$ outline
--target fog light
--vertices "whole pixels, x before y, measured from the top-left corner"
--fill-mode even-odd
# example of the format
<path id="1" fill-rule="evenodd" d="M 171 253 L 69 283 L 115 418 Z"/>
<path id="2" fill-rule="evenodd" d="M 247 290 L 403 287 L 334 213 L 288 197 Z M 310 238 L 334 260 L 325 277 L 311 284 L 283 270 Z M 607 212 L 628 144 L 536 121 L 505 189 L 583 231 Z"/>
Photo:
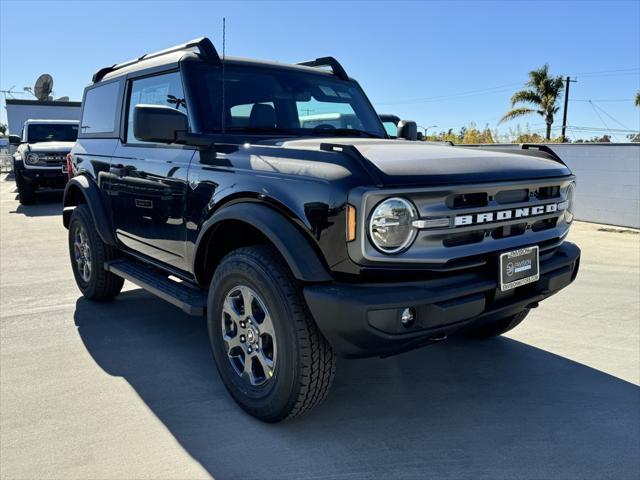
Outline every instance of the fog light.
<path id="1" fill-rule="evenodd" d="M 414 325 L 416 317 L 416 313 L 414 308 L 410 307 L 406 308 L 402 311 L 401 320 L 402 325 L 406 328 L 408 328 Z"/>

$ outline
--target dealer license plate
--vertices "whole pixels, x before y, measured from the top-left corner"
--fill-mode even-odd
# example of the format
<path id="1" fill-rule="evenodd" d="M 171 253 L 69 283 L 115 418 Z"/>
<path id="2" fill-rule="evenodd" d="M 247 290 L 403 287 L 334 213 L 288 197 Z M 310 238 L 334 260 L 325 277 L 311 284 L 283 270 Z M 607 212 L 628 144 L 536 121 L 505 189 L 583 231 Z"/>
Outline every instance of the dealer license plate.
<path id="1" fill-rule="evenodd" d="M 540 280 L 539 279 L 539 246 L 532 246 L 500 254 L 500 285 L 501 291 L 505 291 Z"/>

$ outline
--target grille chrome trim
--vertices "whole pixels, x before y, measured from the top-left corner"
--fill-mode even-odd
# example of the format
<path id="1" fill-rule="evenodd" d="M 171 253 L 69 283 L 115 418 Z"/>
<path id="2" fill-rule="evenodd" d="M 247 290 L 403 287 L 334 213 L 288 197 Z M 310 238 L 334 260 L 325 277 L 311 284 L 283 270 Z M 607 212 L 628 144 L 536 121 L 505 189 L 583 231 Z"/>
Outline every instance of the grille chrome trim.
<path id="1" fill-rule="evenodd" d="M 66 156 L 68 152 L 30 152 L 37 154 L 39 158 L 38 163 L 32 164 L 25 161 L 23 163 L 24 167 L 28 169 L 45 169 L 56 170 L 60 169 L 64 165 L 66 165 Z"/>
<path id="2" fill-rule="evenodd" d="M 542 244 L 554 238 L 564 240 L 570 226 L 565 220 L 565 207 L 564 188 L 576 178 L 572 175 L 558 178 L 505 182 L 440 186 L 420 188 L 394 188 L 380 189 L 361 187 L 354 189 L 349 196 L 349 204 L 359 205 L 357 241 L 348 244 L 349 257 L 360 265 L 400 266 L 404 265 L 439 270 L 473 257 L 482 263 L 481 256 L 534 244 Z M 403 252 L 393 255 L 383 254 L 369 244 L 366 233 L 372 208 L 384 199 L 399 196 L 406 198 L 418 208 L 419 218 L 414 224 L 418 233 L 412 245 Z M 556 210 L 540 214 L 504 219 L 471 224 L 455 226 L 454 218 L 459 215 L 497 212 L 519 208 L 530 208 L 555 204 Z M 455 207 L 451 199 L 471 194 L 481 194 L 475 197 L 480 198 L 483 192 L 487 192 L 487 206 L 461 207 L 458 201 Z M 498 203 L 495 197 L 497 192 L 524 190 L 530 193 L 526 200 L 515 203 Z M 474 242 L 458 244 L 454 242 L 449 246 L 445 246 L 445 239 L 465 233 L 474 236 Z M 427 228 L 427 220 L 440 219 L 439 227 Z M 534 232 L 531 226 L 544 221 L 548 223 Z M 557 197 L 546 194 L 560 191 Z M 501 201 L 506 197 L 510 194 L 502 194 Z M 524 198 L 514 194 L 511 198 Z M 443 225 L 448 218 L 448 225 Z"/>

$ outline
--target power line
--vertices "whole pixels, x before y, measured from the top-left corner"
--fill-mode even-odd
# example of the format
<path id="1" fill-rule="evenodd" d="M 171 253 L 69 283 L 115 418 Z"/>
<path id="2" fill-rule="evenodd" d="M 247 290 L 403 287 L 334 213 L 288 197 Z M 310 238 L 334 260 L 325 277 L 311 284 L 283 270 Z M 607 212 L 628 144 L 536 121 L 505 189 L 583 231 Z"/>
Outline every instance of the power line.
<path id="1" fill-rule="evenodd" d="M 426 97 L 409 99 L 401 99 L 393 101 L 374 102 L 378 105 L 398 105 L 414 103 L 425 103 L 466 98 L 477 96 L 488 95 L 506 92 L 512 87 L 526 85 L 522 82 L 514 83 L 455 93 L 430 97 Z M 615 76 L 634 75 L 640 74 L 640 67 L 631 68 L 574 73 L 573 77 L 579 76 L 582 78 L 591 78 Z M 614 101 L 626 101 L 628 100 L 617 99 Z"/>
<path id="2" fill-rule="evenodd" d="M 520 82 L 518 83 L 508 84 L 499 86 L 463 92 L 438 96 L 409 99 L 405 99 L 393 101 L 374 102 L 379 105 L 386 105 L 384 104 L 392 105 L 410 103 L 415 103 L 439 101 L 444 100 L 460 98 L 465 98 L 474 96 L 499 93 L 503 93 L 505 91 L 510 91 L 513 86 L 521 86 L 524 84 Z"/>
<path id="3" fill-rule="evenodd" d="M 580 72 L 572 74 L 575 76 L 582 76 L 586 77 L 595 76 L 606 75 L 604 76 L 619 74 L 632 74 L 635 72 L 640 71 L 640 67 L 635 67 L 631 68 L 620 69 L 610 70 L 606 70 L 587 72 Z"/>
<path id="4" fill-rule="evenodd" d="M 584 99 L 571 99 L 568 101 L 573 102 L 590 102 L 590 101 L 603 103 L 624 102 L 632 102 L 635 100 L 631 98 L 628 99 L 598 99 L 594 100 Z"/>
<path id="5" fill-rule="evenodd" d="M 593 103 L 594 102 L 589 102 L 592 107 L 592 108 L 598 117 L 608 130 L 609 128 L 607 124 L 602 117 L 598 111 L 595 107 Z M 617 141 L 617 137 L 616 135 L 612 133 L 612 134 Z"/>
<path id="6" fill-rule="evenodd" d="M 591 102 L 592 105 L 601 111 L 616 123 L 626 129 L 629 129 L 629 127 L 625 125 L 620 122 L 615 118 L 607 112 L 601 107 L 597 105 L 593 102 Z"/>
<path id="7" fill-rule="evenodd" d="M 607 77 L 611 77 L 628 76 L 630 75 L 635 76 L 640 76 L 640 72 L 627 72 L 629 73 L 608 74 L 584 76 L 576 76 L 576 78 L 585 79 L 593 79 Z"/>
<path id="8" fill-rule="evenodd" d="M 630 68 L 617 69 L 603 70 L 597 71 L 583 72 L 579 72 L 573 74 L 575 75 L 581 75 L 594 74 L 605 73 L 618 72 L 622 72 L 632 70 L 640 70 L 640 67 L 628 67 Z"/>
<path id="9" fill-rule="evenodd" d="M 601 131 L 621 133 L 635 133 L 639 130 L 627 129 L 623 129 L 603 128 L 599 127 L 585 126 L 567 125 L 567 130 L 591 131 L 595 131 L 599 132 Z M 530 128 L 531 131 L 544 131 L 546 127 L 542 127 L 543 124 L 533 124 L 528 127 L 539 127 L 537 128 Z M 552 126 L 552 130 L 558 130 L 562 128 L 561 124 Z"/>
<path id="10" fill-rule="evenodd" d="M 637 130 L 625 129 L 600 128 L 598 127 L 575 126 L 567 126 L 567 130 L 584 131 L 606 132 L 617 133 L 637 133 Z M 555 129 L 560 127 L 554 127 Z"/>

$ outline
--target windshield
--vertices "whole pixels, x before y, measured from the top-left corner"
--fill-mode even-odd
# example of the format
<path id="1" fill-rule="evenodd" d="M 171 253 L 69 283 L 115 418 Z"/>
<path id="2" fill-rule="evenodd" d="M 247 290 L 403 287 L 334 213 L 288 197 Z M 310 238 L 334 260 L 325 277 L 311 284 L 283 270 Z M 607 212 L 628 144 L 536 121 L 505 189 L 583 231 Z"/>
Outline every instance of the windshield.
<path id="1" fill-rule="evenodd" d="M 229 134 L 266 134 L 294 136 L 355 136 L 384 138 L 386 134 L 378 117 L 360 88 L 355 82 L 339 80 L 331 76 L 280 69 L 231 65 L 225 67 L 224 116 L 224 131 Z M 190 80 L 196 83 L 191 89 L 202 97 L 194 102 L 200 111 L 195 113 L 200 119 L 200 128 L 203 133 L 220 133 L 222 129 L 222 91 L 221 68 L 198 63 Z"/>
<path id="2" fill-rule="evenodd" d="M 28 127 L 28 139 L 29 143 L 48 142 L 60 141 L 61 142 L 72 142 L 76 141 L 78 130 L 78 124 L 30 124 Z"/>

